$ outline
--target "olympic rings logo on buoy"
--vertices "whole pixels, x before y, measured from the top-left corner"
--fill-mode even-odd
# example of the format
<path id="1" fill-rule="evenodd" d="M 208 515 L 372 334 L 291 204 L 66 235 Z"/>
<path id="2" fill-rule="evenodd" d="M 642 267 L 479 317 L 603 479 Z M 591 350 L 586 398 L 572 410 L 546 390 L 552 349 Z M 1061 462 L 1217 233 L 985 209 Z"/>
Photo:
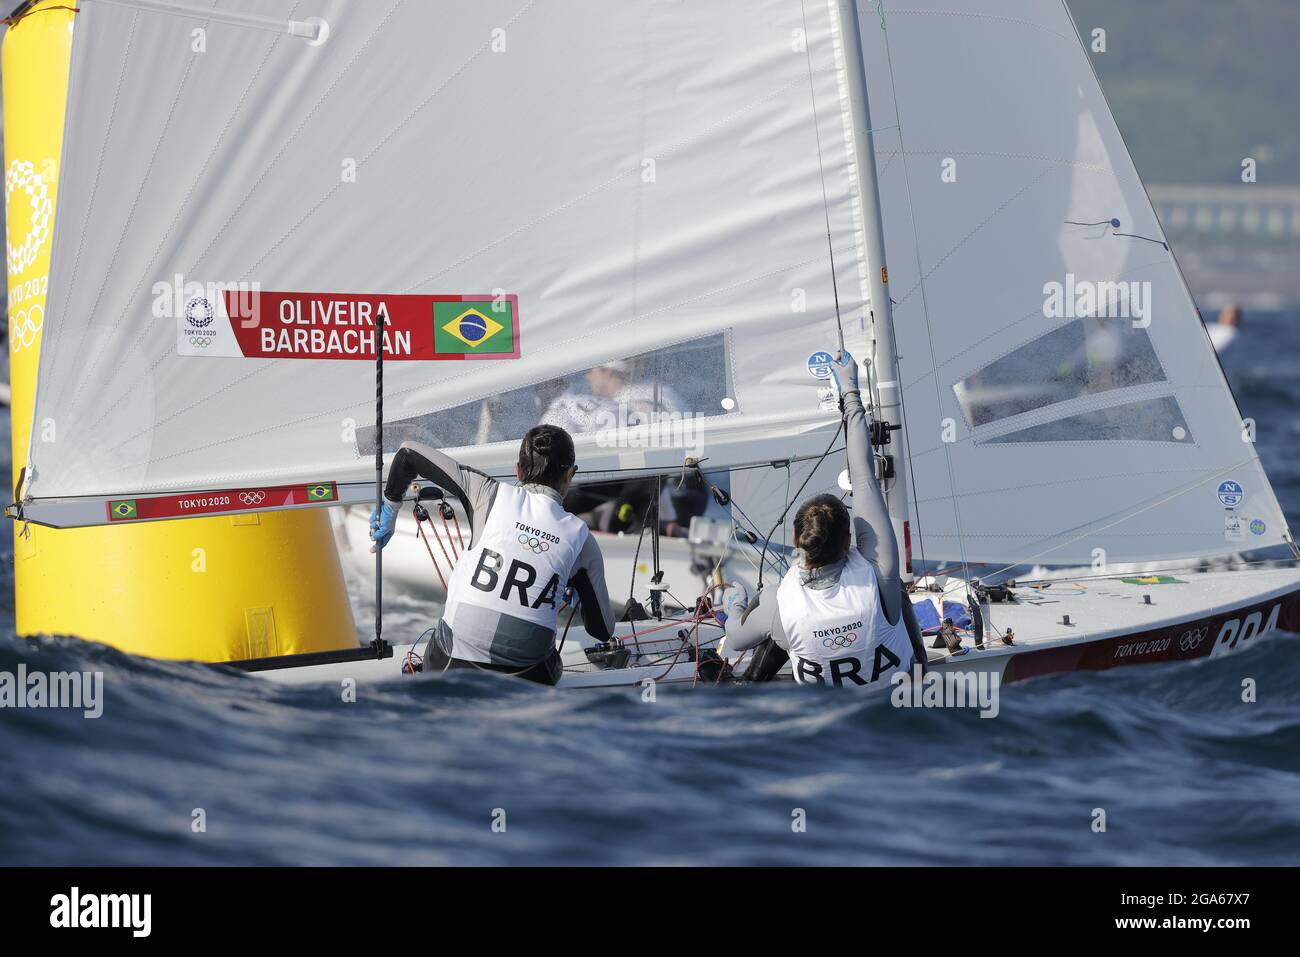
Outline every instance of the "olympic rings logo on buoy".
<path id="1" fill-rule="evenodd" d="M 263 490 L 259 490 L 252 492 L 241 492 L 239 496 L 241 502 L 248 505 L 256 505 L 261 503 L 265 500 L 266 494 Z"/>
<path id="2" fill-rule="evenodd" d="M 832 636 L 823 639 L 823 646 L 827 648 L 840 647 L 840 648 L 847 647 L 855 643 L 859 637 L 856 632 L 851 632 L 844 635 Z"/>
<path id="3" fill-rule="evenodd" d="M 529 548 L 536 554 L 548 551 L 550 547 L 550 543 L 535 537 L 531 537 L 525 534 L 520 534 L 518 537 L 519 544 Z"/>
<path id="4" fill-rule="evenodd" d="M 18 309 L 10 317 L 9 333 L 11 341 L 11 349 L 15 353 L 34 345 L 37 334 L 42 330 L 44 313 L 43 306 L 33 305 L 26 309 Z"/>
<path id="5" fill-rule="evenodd" d="M 21 218 L 15 216 L 12 204 L 13 193 L 21 191 L 26 197 L 31 208 L 30 225 L 21 243 L 17 244 L 7 243 L 7 261 L 9 274 L 18 276 L 35 262 L 49 238 L 53 203 L 49 195 L 49 185 L 30 160 L 13 160 L 5 174 L 5 206 L 7 218 L 16 225 Z"/>

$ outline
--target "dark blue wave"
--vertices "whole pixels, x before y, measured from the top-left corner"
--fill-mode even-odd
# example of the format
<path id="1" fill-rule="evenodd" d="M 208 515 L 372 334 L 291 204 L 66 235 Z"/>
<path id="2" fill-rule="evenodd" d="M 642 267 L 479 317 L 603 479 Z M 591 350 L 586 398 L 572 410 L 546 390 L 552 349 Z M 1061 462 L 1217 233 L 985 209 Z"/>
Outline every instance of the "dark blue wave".
<path id="1" fill-rule="evenodd" d="M 17 642 L 12 627 L 12 552 L 0 570 L 0 605 L 10 622 L 0 637 L 0 672 L 91 669 L 105 673 L 104 714 L 93 721 L 69 711 L 0 709 L 0 862 L 29 864 L 784 863 L 849 864 L 1292 864 L 1300 856 L 1300 644 L 1288 635 L 1263 642 L 1242 656 L 1047 678 L 1006 687 L 995 721 L 968 712 L 895 710 L 884 700 L 865 702 L 783 686 L 661 693 L 651 705 L 632 692 L 555 692 L 488 675 L 462 673 L 360 689 L 357 702 L 345 703 L 336 687 L 293 688 L 204 666 L 143 660 L 65 638 Z M 1259 449 L 1294 527 L 1300 524 L 1300 381 L 1293 358 L 1300 343 L 1299 317 L 1253 317 L 1225 361 L 1244 414 L 1259 422 Z M 1258 683 L 1256 703 L 1241 701 L 1245 677 Z M 196 807 L 206 812 L 206 833 L 191 830 Z M 795 809 L 806 812 L 806 833 L 791 830 Z M 491 829 L 496 807 L 506 811 L 504 834 Z M 1106 811 L 1106 832 L 1091 829 L 1097 807 Z"/>
<path id="2" fill-rule="evenodd" d="M 0 642 L 0 670 L 96 670 L 104 672 L 104 713 L 98 720 L 51 709 L 8 710 L 0 724 L 8 781 L 0 796 L 0 860 L 28 864 L 746 863 L 1119 864 L 1291 863 L 1300 855 L 1300 687 L 1296 638 L 1284 635 L 1232 658 L 1040 679 L 1004 688 L 999 718 L 982 720 L 975 712 L 908 710 L 785 686 L 661 692 L 652 704 L 627 691 L 557 692 L 490 675 L 458 674 L 360 688 L 357 702 L 346 704 L 336 686 L 288 687 L 200 665 L 147 661 L 69 639 Z M 1242 702 L 1242 678 L 1258 681 L 1258 702 Z M 1095 807 L 1106 810 L 1106 833 L 1091 830 Z M 190 829 L 195 807 L 206 812 L 206 833 Z M 495 808 L 505 810 L 505 833 L 491 829 Z M 797 808 L 806 812 L 806 833 L 791 830 Z"/>

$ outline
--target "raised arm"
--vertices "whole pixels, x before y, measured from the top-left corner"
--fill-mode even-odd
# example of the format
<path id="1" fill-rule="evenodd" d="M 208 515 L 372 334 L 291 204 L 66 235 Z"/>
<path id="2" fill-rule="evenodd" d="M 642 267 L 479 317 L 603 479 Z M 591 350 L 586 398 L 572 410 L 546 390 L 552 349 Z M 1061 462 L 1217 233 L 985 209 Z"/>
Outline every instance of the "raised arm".
<path id="1" fill-rule="evenodd" d="M 395 513 L 400 511 L 401 503 L 410 484 L 417 478 L 426 479 L 459 501 L 467 517 L 471 530 L 471 543 L 476 539 L 498 487 L 497 481 L 479 471 L 460 464 L 443 452 L 418 443 L 407 442 L 400 447 L 391 464 L 385 489 L 385 498 Z"/>
<path id="2" fill-rule="evenodd" d="M 846 352 L 833 368 L 841 389 L 846 438 L 846 448 L 852 493 L 854 541 L 859 553 L 875 566 L 883 609 L 891 624 L 897 623 L 903 597 L 897 541 L 884 497 L 876 480 L 868 424 L 858 384 L 856 361 Z"/>

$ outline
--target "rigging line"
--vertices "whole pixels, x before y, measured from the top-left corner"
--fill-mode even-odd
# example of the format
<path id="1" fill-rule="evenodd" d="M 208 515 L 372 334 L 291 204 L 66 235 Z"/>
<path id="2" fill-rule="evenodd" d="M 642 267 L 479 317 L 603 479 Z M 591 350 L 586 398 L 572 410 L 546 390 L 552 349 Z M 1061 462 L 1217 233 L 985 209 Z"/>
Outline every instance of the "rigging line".
<path id="1" fill-rule="evenodd" d="M 932 367 L 937 362 L 933 331 L 928 308 L 928 299 L 926 291 L 926 277 L 920 252 L 915 212 L 912 197 L 901 114 L 896 93 L 897 86 L 892 61 L 892 54 L 888 31 L 883 29 L 884 24 L 882 12 L 882 27 L 886 56 L 886 63 L 890 79 L 890 92 L 899 126 L 899 143 L 905 192 L 913 241 L 915 259 L 918 271 L 918 285 L 921 296 L 921 308 L 926 330 Z M 956 485 L 949 443 L 944 443 L 944 453 L 964 579 L 969 582 L 970 576 L 956 491 Z M 937 374 L 934 379 L 937 409 L 943 410 L 943 397 Z M 900 388 L 900 410 L 907 419 Z M 910 444 L 908 444 L 910 469 Z M 918 536 L 920 530 L 918 519 Z"/>
<path id="2" fill-rule="evenodd" d="M 756 572 L 760 572 L 760 566 L 749 551 L 759 552 L 757 543 L 744 542 L 748 548 L 743 547 L 737 533 L 739 527 L 733 518 L 731 525 L 732 533 L 729 541 L 734 543 L 738 554 L 742 555 Z M 789 569 L 781 559 L 781 565 L 778 565 L 778 556 L 774 555 L 765 559 L 765 564 L 769 565 L 775 573 L 782 574 Z M 756 540 L 758 536 L 756 525 L 755 527 Z M 721 568 L 721 560 L 718 567 Z"/>
<path id="3" fill-rule="evenodd" d="M 447 591 L 447 583 L 441 572 L 440 567 L 429 543 L 424 531 L 422 522 L 417 517 L 417 531 L 421 540 L 424 544 L 435 569 L 435 571 L 443 587 L 445 594 Z"/>
<path id="4" fill-rule="evenodd" d="M 641 546 L 643 542 L 648 518 L 648 509 L 647 514 L 643 519 L 642 526 L 639 533 L 636 547 L 634 553 L 634 559 L 632 566 L 631 578 L 629 592 L 629 603 L 634 600 L 635 583 L 639 562 L 639 555 Z"/>
<path id="5" fill-rule="evenodd" d="M 734 498 L 730 498 L 730 504 L 737 510 L 748 525 L 748 530 L 760 538 L 762 533 L 756 523 L 747 515 Z M 788 569 L 788 564 L 781 555 L 774 554 L 771 558 L 767 559 L 773 570 L 782 573 Z M 740 543 L 737 537 L 737 529 L 741 526 L 732 518 L 732 538 L 739 548 Z M 757 550 L 757 543 L 745 542 L 749 547 Z M 758 570 L 756 563 L 754 568 Z"/>
<path id="6" fill-rule="evenodd" d="M 792 498 L 788 496 L 784 509 L 765 538 L 765 542 L 762 557 L 765 561 L 768 546 L 775 531 L 784 522 L 793 501 L 800 495 L 820 466 L 821 462 L 827 458 L 843 430 L 843 421 L 842 418 L 826 450 L 819 458 L 798 490 Z M 759 572 L 758 591 L 762 590 L 763 569 L 761 566 Z"/>
<path id="7" fill-rule="evenodd" d="M 827 456 L 825 452 L 815 455 L 794 456 L 776 460 L 770 459 L 749 463 L 726 466 L 727 470 L 732 472 L 771 468 L 815 460 L 819 461 Z M 636 473 L 646 478 L 654 478 L 657 473 L 654 469 L 642 466 L 622 468 L 616 467 L 588 471 L 577 484 L 600 484 L 604 482 L 604 476 L 628 473 Z M 486 473 L 489 477 L 499 481 L 514 481 L 515 477 L 513 473 L 502 473 L 498 474 Z M 831 449 L 832 453 L 845 451 L 844 446 L 837 449 Z M 674 467 L 668 466 L 664 471 L 670 471 Z"/>
<path id="8" fill-rule="evenodd" d="M 376 514 L 381 515 L 384 507 L 383 470 L 383 366 L 384 348 L 382 320 L 377 319 L 375 340 L 376 358 L 375 372 L 376 392 L 375 492 L 376 496 Z M 375 562 L 375 644 L 382 642 L 382 547 L 377 540 L 374 547 Z"/>
<path id="9" fill-rule="evenodd" d="M 921 517 L 920 502 L 916 495 L 917 486 L 910 442 L 905 428 L 902 432 L 902 440 L 907 452 L 907 466 L 912 493 L 911 503 L 916 513 L 918 550 L 922 567 L 927 564 L 925 556 L 923 528 Z M 905 423 L 908 419 L 905 406 L 904 391 L 900 384 L 903 377 L 900 359 L 896 358 L 896 363 L 898 367 L 898 377 L 900 381 L 899 394 L 900 410 Z M 903 543 L 904 551 L 907 543 Z"/>
<path id="10" fill-rule="evenodd" d="M 652 582 L 657 585 L 662 582 L 662 572 L 660 564 L 660 532 L 662 488 L 662 475 L 656 477 L 654 499 L 652 503 L 653 517 L 653 526 L 651 530 L 651 542 L 653 575 Z"/>
<path id="11" fill-rule="evenodd" d="M 1162 246 L 1166 251 L 1170 251 L 1170 247 L 1165 241 L 1132 233 L 1118 231 L 1121 226 L 1121 221 L 1117 218 L 1112 218 L 1101 222 L 1089 223 L 1070 221 L 1063 221 L 1067 225 L 1073 225 L 1083 227 L 1109 226 L 1116 231 L 1111 234 L 1117 237 L 1134 238 Z"/>
<path id="12" fill-rule="evenodd" d="M 815 137 L 818 155 L 819 172 L 830 264 L 837 330 L 837 341 L 840 352 L 844 352 L 844 340 L 831 228 L 829 217 L 829 204 L 825 179 L 824 165 L 820 134 L 820 125 L 817 107 L 811 55 L 811 45 L 809 41 L 805 0 L 801 0 L 801 9 L 804 31 L 804 42 L 808 74 L 811 104 L 813 116 Z"/>
<path id="13" fill-rule="evenodd" d="M 1169 251 L 1169 245 L 1164 241 L 1131 233 L 1116 232 L 1112 235 L 1119 237 L 1132 238 L 1145 241 L 1151 243 L 1162 246 L 1167 251 Z"/>
<path id="14" fill-rule="evenodd" d="M 792 478 L 792 469 L 789 463 L 785 464 L 786 477 L 785 500 L 785 509 L 789 509 L 791 500 L 790 493 L 790 489 Z M 790 546 L 790 540 L 788 534 L 788 528 L 782 525 L 782 548 L 787 550 Z M 814 466 L 814 471 L 818 468 Z"/>

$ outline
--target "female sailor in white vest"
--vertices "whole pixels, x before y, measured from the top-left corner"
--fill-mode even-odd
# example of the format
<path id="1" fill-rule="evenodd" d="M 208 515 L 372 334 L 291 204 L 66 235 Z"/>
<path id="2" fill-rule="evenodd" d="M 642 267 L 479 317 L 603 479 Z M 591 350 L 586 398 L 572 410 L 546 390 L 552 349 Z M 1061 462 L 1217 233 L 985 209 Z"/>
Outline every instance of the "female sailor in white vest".
<path id="1" fill-rule="evenodd" d="M 887 683 L 896 672 L 910 671 L 915 660 L 926 660 L 916 620 L 902 583 L 896 537 L 874 473 L 868 427 L 858 385 L 856 362 L 845 352 L 832 367 L 840 386 L 853 505 L 852 514 L 836 495 L 818 495 L 802 503 L 794 518 L 794 543 L 803 560 L 791 567 L 775 590 L 761 591 L 742 613 L 727 619 L 725 647 L 728 653 L 757 649 L 745 676 L 750 680 L 770 680 L 788 658 L 796 682 L 836 687 L 868 688 L 875 682 Z"/>
<path id="2" fill-rule="evenodd" d="M 576 471 L 574 443 L 568 433 L 553 424 L 533 427 L 522 439 L 516 473 L 519 486 L 505 485 L 427 446 L 406 442 L 393 457 L 385 489 L 385 505 L 372 516 L 372 538 L 380 549 L 390 540 L 405 492 L 416 477 L 424 478 L 458 499 L 469 520 L 471 536 L 451 575 L 444 612 L 424 651 L 424 671 L 470 668 L 503 672 L 553 686 L 563 672 L 555 642 L 558 606 L 564 603 L 566 588 L 572 586 L 580 603 L 585 629 L 599 640 L 610 641 L 614 624 L 599 547 L 582 519 L 565 511 L 561 503 Z"/>

